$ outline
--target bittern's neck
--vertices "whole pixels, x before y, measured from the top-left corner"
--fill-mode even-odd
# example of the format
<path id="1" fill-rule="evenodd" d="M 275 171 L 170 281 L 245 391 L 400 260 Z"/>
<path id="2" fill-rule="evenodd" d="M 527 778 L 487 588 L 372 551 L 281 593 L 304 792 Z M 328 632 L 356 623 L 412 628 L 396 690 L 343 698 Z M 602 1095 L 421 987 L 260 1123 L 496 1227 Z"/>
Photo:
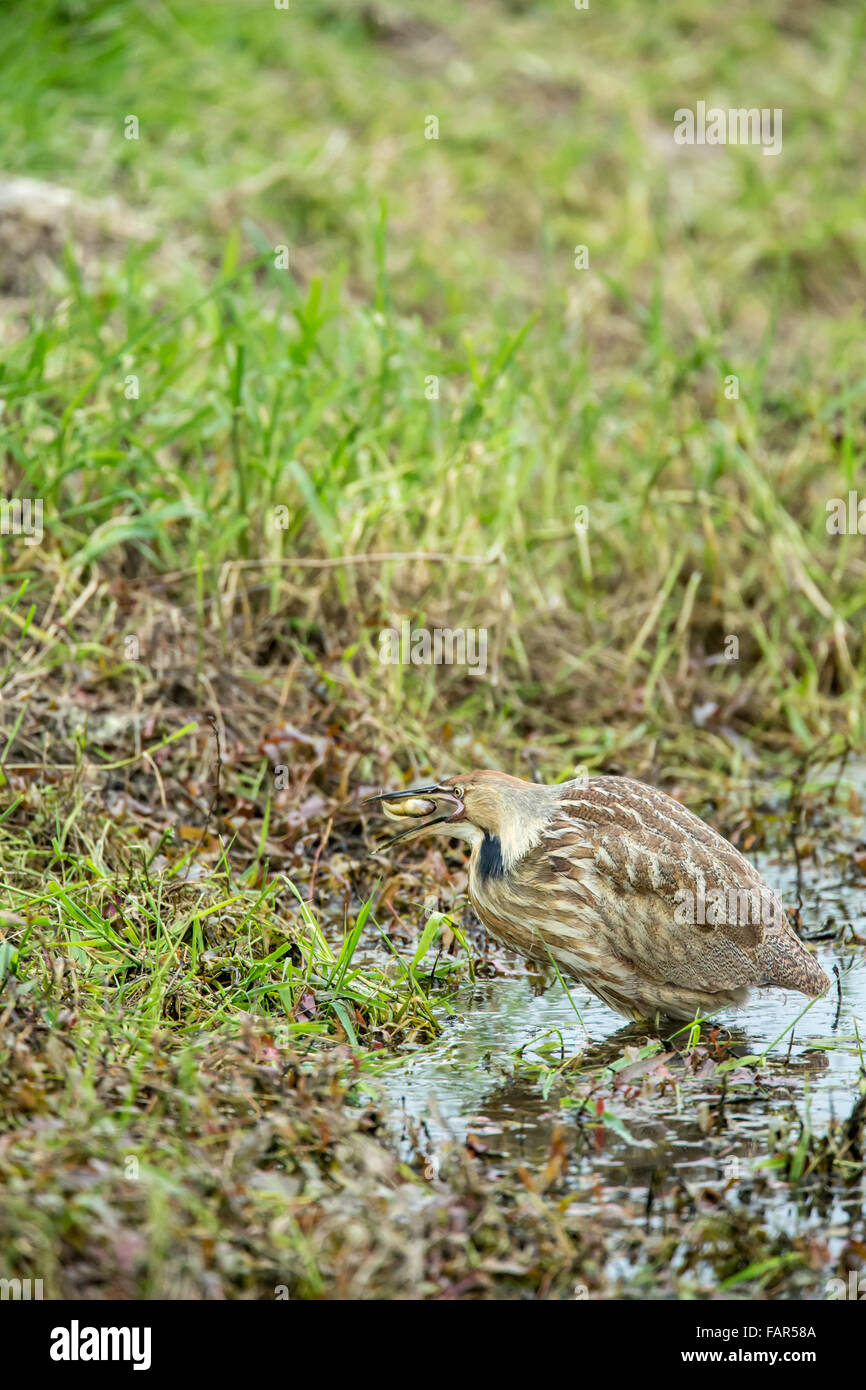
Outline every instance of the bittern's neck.
<path id="1" fill-rule="evenodd" d="M 481 880 L 496 879 L 504 877 L 506 871 L 502 851 L 501 841 L 498 836 L 485 833 L 484 837 L 477 849 L 477 870 Z"/>
<path id="2" fill-rule="evenodd" d="M 485 828 L 473 838 L 473 859 L 481 878 L 501 877 L 508 873 L 519 860 L 539 843 L 545 829 L 559 804 L 560 789 L 538 786 L 531 786 L 531 794 L 527 783 L 527 793 L 499 806 L 495 829 Z"/>

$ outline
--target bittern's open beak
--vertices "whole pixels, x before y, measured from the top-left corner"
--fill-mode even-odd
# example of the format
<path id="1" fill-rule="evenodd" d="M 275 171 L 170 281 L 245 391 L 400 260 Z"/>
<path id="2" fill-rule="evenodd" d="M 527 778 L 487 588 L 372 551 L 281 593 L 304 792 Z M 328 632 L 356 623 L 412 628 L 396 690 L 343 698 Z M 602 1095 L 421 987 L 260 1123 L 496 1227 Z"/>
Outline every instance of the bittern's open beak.
<path id="1" fill-rule="evenodd" d="M 363 804 L 381 803 L 383 812 L 389 819 L 402 821 L 411 820 L 411 824 L 385 844 L 382 849 L 387 849 L 400 841 L 418 836 L 434 826 L 458 820 L 464 813 L 465 808 L 462 798 L 456 795 L 453 790 L 435 784 L 427 786 L 418 787 L 399 792 L 385 792 L 366 798 Z M 451 809 L 444 814 L 433 814 L 441 810 L 443 805 L 449 805 Z"/>

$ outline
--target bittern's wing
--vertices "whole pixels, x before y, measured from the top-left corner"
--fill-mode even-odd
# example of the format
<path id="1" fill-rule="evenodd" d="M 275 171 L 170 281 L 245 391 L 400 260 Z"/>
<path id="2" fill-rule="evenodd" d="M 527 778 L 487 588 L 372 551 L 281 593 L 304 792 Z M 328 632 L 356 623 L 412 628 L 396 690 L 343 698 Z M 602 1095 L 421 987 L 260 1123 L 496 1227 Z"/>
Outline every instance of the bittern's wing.
<path id="1" fill-rule="evenodd" d="M 818 994 L 827 985 L 826 977 L 795 935 L 781 905 L 752 864 L 713 829 L 665 794 L 625 778 L 606 778 L 590 781 L 589 789 L 567 788 L 560 816 L 550 823 L 544 838 L 546 856 L 576 898 L 584 898 L 584 911 L 592 910 L 611 931 L 611 949 L 646 975 L 688 988 L 718 991 L 769 982 Z"/>

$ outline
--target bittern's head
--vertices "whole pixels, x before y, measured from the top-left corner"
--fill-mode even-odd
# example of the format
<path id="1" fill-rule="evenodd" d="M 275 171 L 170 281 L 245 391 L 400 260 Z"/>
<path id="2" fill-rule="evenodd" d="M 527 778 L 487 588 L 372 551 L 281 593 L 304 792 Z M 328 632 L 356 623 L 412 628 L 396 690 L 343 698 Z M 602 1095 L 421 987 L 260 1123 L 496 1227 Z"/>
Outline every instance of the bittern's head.
<path id="1" fill-rule="evenodd" d="M 506 868 L 536 842 L 559 801 L 560 790 L 532 783 L 495 771 L 477 771 L 446 778 L 439 782 L 398 792 L 383 793 L 366 800 L 380 803 L 386 817 L 404 827 L 385 847 L 429 833 L 465 838 L 474 846 L 481 846 L 485 840 L 498 840 L 501 856 Z"/>

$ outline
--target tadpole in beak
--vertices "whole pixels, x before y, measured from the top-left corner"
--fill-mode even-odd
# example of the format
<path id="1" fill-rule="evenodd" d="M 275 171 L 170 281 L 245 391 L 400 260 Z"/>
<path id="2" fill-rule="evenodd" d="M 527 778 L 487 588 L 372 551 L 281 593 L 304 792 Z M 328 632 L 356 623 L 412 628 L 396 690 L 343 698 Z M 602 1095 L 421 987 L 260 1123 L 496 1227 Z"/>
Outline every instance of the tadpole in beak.
<path id="1" fill-rule="evenodd" d="M 412 824 L 382 846 L 383 850 L 390 848 L 399 841 L 414 837 L 437 825 L 457 820 L 464 814 L 464 802 L 450 789 L 433 784 L 395 792 L 385 792 L 366 798 L 363 804 L 381 803 L 384 814 L 391 820 L 413 820 Z M 446 813 L 436 815 L 441 803 L 450 804 L 452 809 Z"/>

